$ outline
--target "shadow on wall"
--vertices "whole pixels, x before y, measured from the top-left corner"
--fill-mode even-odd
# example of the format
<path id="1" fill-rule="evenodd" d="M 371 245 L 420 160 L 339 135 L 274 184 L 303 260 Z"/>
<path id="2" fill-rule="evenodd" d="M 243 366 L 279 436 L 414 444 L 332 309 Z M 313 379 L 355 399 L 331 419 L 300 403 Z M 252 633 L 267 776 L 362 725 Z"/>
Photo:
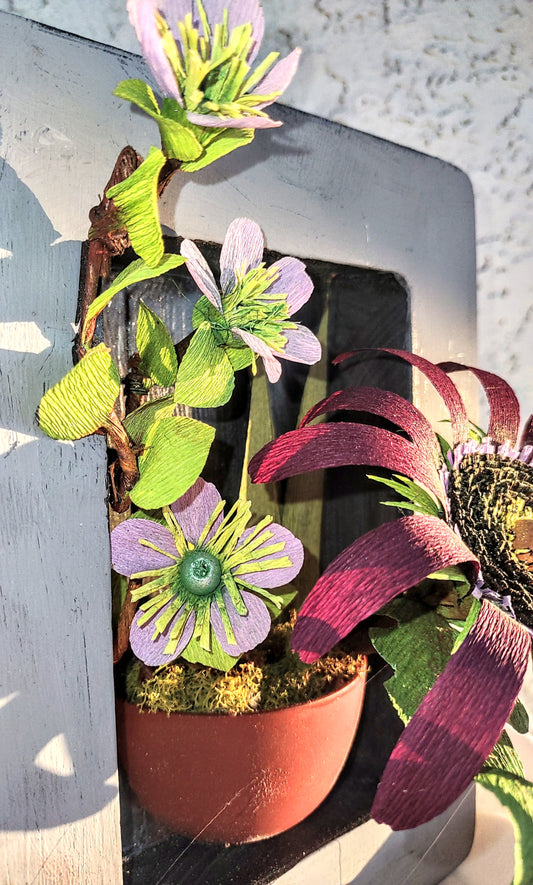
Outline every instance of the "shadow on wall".
<path id="1" fill-rule="evenodd" d="M 98 811 L 117 796 L 117 787 L 106 783 L 116 772 L 113 709 L 107 527 L 105 519 L 105 470 L 103 441 L 85 440 L 75 446 L 46 439 L 36 427 L 34 416 L 42 391 L 60 378 L 70 365 L 72 330 L 64 306 L 72 296 L 72 320 L 74 316 L 80 244 L 71 242 L 53 243 L 59 237 L 31 191 L 8 165 L 0 159 L 0 183 L 3 207 L 0 235 L 0 559 L 0 807 L 1 830 L 40 830 L 84 818 Z M 43 291 L 43 280 L 49 280 L 51 291 Z M 73 294 L 63 295 L 66 284 Z"/>

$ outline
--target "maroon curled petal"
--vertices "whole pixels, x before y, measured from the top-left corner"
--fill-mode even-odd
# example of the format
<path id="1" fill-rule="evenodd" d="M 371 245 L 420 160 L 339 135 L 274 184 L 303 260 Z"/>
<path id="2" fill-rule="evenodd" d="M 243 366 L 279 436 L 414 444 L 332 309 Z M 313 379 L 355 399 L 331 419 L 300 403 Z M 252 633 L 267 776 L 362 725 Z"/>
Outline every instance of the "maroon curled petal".
<path id="1" fill-rule="evenodd" d="M 387 824 L 396 830 L 415 827 L 435 817 L 449 807 L 467 787 L 479 771 L 500 735 L 522 685 L 530 653 L 531 637 L 523 626 L 485 600 L 476 622 L 420 706 L 395 747 L 384 772 L 371 812 L 375 820 Z"/>
<path id="2" fill-rule="evenodd" d="M 326 413 L 340 410 L 359 411 L 382 417 L 393 423 L 408 434 L 413 442 L 438 464 L 440 463 L 440 448 L 435 434 L 428 420 L 412 403 L 395 393 L 376 388 L 362 387 L 356 387 L 345 390 L 337 391 L 316 404 L 307 413 L 301 421 L 300 427 L 306 426 L 314 419 Z"/>
<path id="3" fill-rule="evenodd" d="M 454 446 L 469 439 L 470 425 L 465 405 L 456 387 L 446 373 L 434 363 L 422 357 L 407 351 L 383 348 L 358 350 L 341 354 L 333 360 L 333 364 L 338 364 L 355 355 L 372 354 L 378 355 L 387 354 L 402 359 L 423 372 L 443 399 L 450 415 L 453 434 L 453 442 Z"/>
<path id="4" fill-rule="evenodd" d="M 442 519 L 424 515 L 413 515 L 379 526 L 358 539 L 341 553 L 327 568 L 312 589 L 302 607 L 293 632 L 292 646 L 304 662 L 310 663 L 326 652 L 341 638 L 345 636 L 361 621 L 377 611 L 386 603 L 433 572 L 452 565 L 469 563 L 473 580 L 477 575 L 479 564 L 471 552 Z"/>
<path id="5" fill-rule="evenodd" d="M 174 539 L 169 529 L 156 522 L 138 518 L 130 518 L 121 523 L 112 530 L 110 538 L 111 542 L 111 559 L 113 569 L 118 573 L 129 577 L 134 574 L 147 571 L 156 571 L 174 565 L 178 556 Z M 150 542 L 161 550 L 168 552 L 168 556 L 142 544 L 143 540 Z"/>
<path id="6" fill-rule="evenodd" d="M 353 422 L 341 422 L 304 427 L 287 433 L 263 447 L 250 461 L 249 472 L 253 482 L 262 483 L 280 480 L 316 469 L 350 465 L 365 465 L 385 468 L 404 475 L 424 485 L 445 505 L 445 493 L 434 460 L 414 444 L 387 430 Z"/>
<path id="7" fill-rule="evenodd" d="M 488 436 L 498 443 L 510 442 L 512 447 L 516 445 L 520 424 L 520 408 L 518 400 L 511 386 L 499 376 L 490 372 L 453 362 L 442 362 L 437 365 L 447 373 L 459 371 L 470 371 L 480 382 L 488 399 L 490 412 Z"/>

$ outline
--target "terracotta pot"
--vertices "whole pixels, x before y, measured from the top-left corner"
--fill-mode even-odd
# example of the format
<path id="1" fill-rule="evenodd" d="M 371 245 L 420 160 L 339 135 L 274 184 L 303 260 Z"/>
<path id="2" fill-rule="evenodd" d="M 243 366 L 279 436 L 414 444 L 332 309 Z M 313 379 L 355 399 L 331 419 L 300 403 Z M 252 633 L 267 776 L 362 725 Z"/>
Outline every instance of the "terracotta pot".
<path id="1" fill-rule="evenodd" d="M 346 686 L 317 700 L 285 709 L 236 715 L 142 712 L 136 706 L 123 701 L 117 701 L 117 723 L 120 760 L 141 805 L 176 832 L 205 841 L 240 843 L 253 841 L 280 833 L 304 819 L 322 802 L 334 785 L 344 765 L 356 731 L 363 703 L 366 674 L 366 670 Z"/>

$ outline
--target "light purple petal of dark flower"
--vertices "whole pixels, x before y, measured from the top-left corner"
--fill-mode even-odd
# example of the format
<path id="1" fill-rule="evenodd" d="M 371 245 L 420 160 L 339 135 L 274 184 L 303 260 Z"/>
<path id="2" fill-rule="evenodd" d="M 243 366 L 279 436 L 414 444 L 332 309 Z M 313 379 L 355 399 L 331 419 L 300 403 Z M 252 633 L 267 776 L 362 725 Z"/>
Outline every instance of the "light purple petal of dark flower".
<path id="1" fill-rule="evenodd" d="M 282 121 L 276 121 L 267 116 L 252 115 L 240 117 L 224 117 L 193 112 L 187 112 L 187 119 L 193 124 L 210 128 L 228 128 L 251 129 L 276 128 L 282 125 Z"/>
<path id="2" fill-rule="evenodd" d="M 146 571 L 154 571 L 174 565 L 175 559 L 164 555 L 140 543 L 141 539 L 146 540 L 169 553 L 174 557 L 178 556 L 174 539 L 169 529 L 159 523 L 144 519 L 132 518 L 124 521 L 114 528 L 111 533 L 111 554 L 112 566 L 116 572 L 129 577 L 133 574 Z"/>
<path id="3" fill-rule="evenodd" d="M 253 571 L 236 575 L 237 578 L 261 588 L 271 588 L 283 586 L 291 581 L 299 572 L 303 564 L 304 553 L 302 542 L 287 529 L 275 523 L 268 526 L 268 530 L 273 535 L 254 551 L 254 561 L 260 562 L 262 558 L 273 559 L 287 556 L 291 562 L 291 566 L 261 571 Z M 261 556 L 261 548 L 281 542 L 285 542 L 285 547 L 279 554 L 267 554 L 265 558 Z M 244 531 L 237 545 L 237 549 L 244 543 L 254 529 L 250 528 Z"/>
<path id="4" fill-rule="evenodd" d="M 501 734 L 523 682 L 531 649 L 531 637 L 523 626 L 484 600 L 478 619 L 425 698 L 397 743 L 384 772 L 371 812 L 376 821 L 386 823 L 395 830 L 413 828 L 437 816 L 462 794 L 478 772 Z"/>
<path id="5" fill-rule="evenodd" d="M 243 340 L 246 345 L 255 353 L 262 357 L 266 373 L 269 381 L 275 383 L 281 376 L 281 366 L 272 349 L 260 338 L 250 333 L 238 328 L 232 328 L 231 331 Z"/>
<path id="6" fill-rule="evenodd" d="M 228 643 L 219 610 L 215 600 L 211 604 L 211 623 L 217 638 L 223 650 L 230 655 L 237 656 L 255 647 L 267 637 L 271 626 L 271 617 L 265 604 L 258 596 L 243 590 L 242 596 L 247 608 L 247 614 L 243 616 L 237 613 L 228 594 L 224 592 L 223 597 L 235 636 L 236 644 Z"/>
<path id="7" fill-rule="evenodd" d="M 510 442 L 512 446 L 516 445 L 520 424 L 520 408 L 518 400 L 513 390 L 507 382 L 497 375 L 483 370 L 453 362 L 442 362 L 437 365 L 448 374 L 458 371 L 470 371 L 480 382 L 486 394 L 489 403 L 490 415 L 488 433 L 489 437 L 499 443 Z"/>
<path id="8" fill-rule="evenodd" d="M 202 292 L 219 312 L 222 312 L 222 305 L 220 293 L 212 273 L 204 257 L 198 248 L 191 240 L 186 239 L 182 242 L 180 250 L 181 255 L 187 259 L 186 266 L 189 272 Z"/>
<path id="9" fill-rule="evenodd" d="M 279 353 L 279 357 L 292 361 L 299 362 L 303 364 L 312 365 L 320 360 L 322 351 L 320 343 L 314 334 L 306 327 L 298 324 L 296 329 L 284 329 L 283 333 L 287 339 L 283 351 Z"/>
<path id="10" fill-rule="evenodd" d="M 422 371 L 430 381 L 444 401 L 450 415 L 453 434 L 453 446 L 469 440 L 470 426 L 465 406 L 457 389 L 446 373 L 436 365 L 428 360 L 413 353 L 401 350 L 384 348 L 372 348 L 359 350 L 341 354 L 332 361 L 337 365 L 352 356 L 373 355 L 390 355 L 401 359 Z"/>
<path id="11" fill-rule="evenodd" d="M 237 275 L 242 276 L 251 269 L 257 267 L 262 261 L 264 246 L 264 238 L 261 230 L 257 223 L 247 218 L 237 218 L 232 221 L 227 230 L 220 255 L 221 283 L 222 292 L 226 294 L 233 290 L 237 282 Z"/>
<path id="12" fill-rule="evenodd" d="M 277 293 L 286 295 L 290 317 L 299 310 L 309 299 L 313 290 L 313 282 L 306 271 L 305 264 L 297 258 L 291 257 L 284 257 L 270 266 L 269 270 L 275 269 L 278 273 L 277 277 L 264 293 Z"/>
<path id="13" fill-rule="evenodd" d="M 280 94 L 286 90 L 292 80 L 297 69 L 302 49 L 296 48 L 286 57 L 275 64 L 272 68 L 258 84 L 253 89 L 254 94 L 259 95 L 269 95 L 273 93 L 278 93 Z M 273 98 L 263 103 L 260 108 L 270 105 L 277 98 Z"/>
<path id="14" fill-rule="evenodd" d="M 155 614 L 154 618 L 143 626 L 139 626 L 138 621 L 144 612 L 138 611 L 133 620 L 130 630 L 130 645 L 135 655 L 148 666 L 159 666 L 175 660 L 185 648 L 193 635 L 195 623 L 195 613 L 193 609 L 188 618 L 174 653 L 170 655 L 163 653 L 169 641 L 168 637 L 173 625 L 183 609 L 179 610 L 162 635 L 158 636 L 157 640 L 152 640 L 155 630 L 154 621 L 167 610 L 168 605 Z"/>
<path id="15" fill-rule="evenodd" d="M 376 388 L 356 387 L 335 392 L 313 406 L 303 418 L 300 426 L 305 426 L 314 419 L 331 411 L 344 410 L 365 412 L 385 418 L 407 432 L 414 444 L 420 447 L 428 457 L 432 458 L 436 464 L 440 464 L 440 448 L 431 424 L 419 410 L 410 402 L 397 394 Z"/>
<path id="16" fill-rule="evenodd" d="M 412 443 L 387 430 L 353 422 L 340 422 L 305 427 L 285 434 L 263 447 L 250 461 L 249 472 L 253 482 L 267 482 L 276 481 L 316 469 L 348 465 L 363 465 L 382 467 L 404 475 L 424 485 L 445 505 L 445 495 L 441 480 L 434 461 Z"/>
<path id="17" fill-rule="evenodd" d="M 172 68 L 165 54 L 155 20 L 155 13 L 159 6 L 158 0 L 128 0 L 127 7 L 131 24 L 134 28 L 141 47 L 142 53 L 146 60 L 163 95 L 173 97 L 182 105 L 182 100 Z"/>
<path id="18" fill-rule="evenodd" d="M 187 540 L 196 545 L 200 536 L 216 506 L 221 500 L 220 494 L 214 485 L 199 478 L 184 495 L 170 506 Z M 211 538 L 222 521 L 223 517 L 222 512 L 215 522 L 206 539 L 207 541 Z"/>
<path id="19" fill-rule="evenodd" d="M 326 569 L 313 588 L 303 604 L 293 632 L 292 646 L 304 662 L 310 663 L 329 650 L 361 621 L 377 611 L 386 603 L 433 572 L 452 565 L 468 564 L 474 581 L 480 566 L 471 552 L 442 519 L 424 515 L 413 515 L 379 526 L 358 539 L 341 553 Z"/>

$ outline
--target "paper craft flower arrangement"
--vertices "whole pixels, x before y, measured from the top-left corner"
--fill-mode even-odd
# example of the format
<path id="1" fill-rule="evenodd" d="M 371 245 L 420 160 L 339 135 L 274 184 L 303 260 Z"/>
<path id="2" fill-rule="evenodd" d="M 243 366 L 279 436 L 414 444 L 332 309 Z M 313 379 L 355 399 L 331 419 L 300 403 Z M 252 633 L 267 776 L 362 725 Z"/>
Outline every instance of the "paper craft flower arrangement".
<path id="1" fill-rule="evenodd" d="M 165 252 L 156 200 L 177 170 L 190 174 L 252 140 L 258 129 L 279 125 L 265 111 L 285 89 L 296 70 L 299 49 L 278 63 L 274 53 L 253 69 L 263 33 L 263 14 L 256 0 L 128 0 L 130 18 L 163 99 L 160 106 L 151 87 L 140 80 L 123 81 L 115 94 L 137 105 L 157 122 L 162 142 L 143 161 L 130 147 L 121 155 L 100 206 L 92 210 L 90 240 L 102 263 L 90 269 L 94 278 L 106 276 L 109 257 L 131 246 L 137 257 L 102 291 L 87 284 L 76 346 L 79 363 L 42 398 L 38 416 L 43 431 L 59 439 L 76 439 L 96 432 L 105 433 L 117 456 L 109 479 L 115 511 L 132 511 L 111 533 L 112 567 L 129 581 L 129 630 L 130 649 L 147 667 L 163 667 L 179 658 L 200 666 L 227 670 L 268 636 L 272 621 L 294 595 L 286 588 L 303 567 L 304 547 L 290 530 L 262 513 L 250 528 L 251 508 L 243 492 L 227 512 L 215 486 L 201 477 L 216 431 L 205 423 L 180 412 L 185 407 L 211 408 L 226 404 L 233 395 L 236 371 L 256 370 L 259 356 L 270 383 L 279 380 L 285 360 L 311 365 L 322 357 L 319 339 L 295 319 L 314 287 L 302 261 L 286 256 L 267 267 L 263 259 L 264 237 L 256 221 L 239 217 L 230 224 L 221 250 L 219 282 L 196 244 L 185 238 L 179 255 Z M 517 700 L 530 654 L 533 605 L 532 563 L 516 543 L 523 525 L 533 518 L 533 432 L 530 424 L 518 441 L 519 407 L 510 387 L 495 375 L 453 363 L 435 365 L 413 353 L 386 351 L 425 373 L 442 397 L 451 419 L 452 445 L 446 447 L 417 408 L 394 393 L 365 387 L 336 392 L 313 407 L 296 429 L 271 442 L 251 459 L 249 470 L 254 483 L 277 481 L 311 470 L 350 464 L 380 469 L 378 481 L 394 490 L 394 506 L 409 513 L 358 538 L 327 566 L 302 605 L 293 633 L 293 647 L 304 663 L 313 662 L 374 613 L 388 614 L 390 627 L 367 623 L 371 641 L 396 672 L 386 687 L 406 727 L 389 760 L 371 810 L 375 819 L 398 829 L 413 827 L 443 812 L 475 778 L 497 794 L 514 814 L 520 869 L 531 872 L 532 789 L 503 729 L 511 713 L 514 726 L 524 727 L 525 714 Z M 200 291 L 186 341 L 175 342 L 159 317 L 141 301 L 137 323 L 135 369 L 142 391 L 123 412 L 118 405 L 122 381 L 107 344 L 93 341 L 98 317 L 118 292 L 133 284 L 160 276 L 184 264 Z M 475 374 L 487 391 L 491 413 L 487 437 L 473 436 L 464 404 L 449 374 L 467 369 Z M 330 412 L 339 420 L 315 424 Z"/>

